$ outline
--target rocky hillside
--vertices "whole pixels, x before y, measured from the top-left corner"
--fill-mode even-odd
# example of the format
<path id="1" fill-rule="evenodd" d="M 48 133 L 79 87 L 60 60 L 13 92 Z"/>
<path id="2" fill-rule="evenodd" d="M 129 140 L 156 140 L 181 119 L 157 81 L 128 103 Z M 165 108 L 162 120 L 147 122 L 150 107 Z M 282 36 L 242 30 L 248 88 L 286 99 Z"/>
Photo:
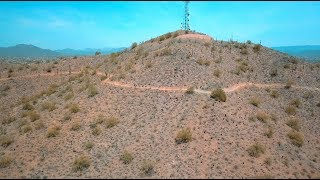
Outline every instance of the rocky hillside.
<path id="1" fill-rule="evenodd" d="M 127 50 L 109 55 L 71 58 L 62 58 L 58 61 L 45 63 L 14 64 L 2 62 L 0 66 L 0 117 L 1 121 L 0 138 L 0 178 L 188 178 L 310 178 L 319 177 L 320 169 L 319 145 L 320 135 L 320 64 L 304 62 L 260 45 L 249 42 L 245 43 L 217 41 L 204 34 L 192 32 L 177 31 L 168 33 L 139 44 L 134 44 Z"/>

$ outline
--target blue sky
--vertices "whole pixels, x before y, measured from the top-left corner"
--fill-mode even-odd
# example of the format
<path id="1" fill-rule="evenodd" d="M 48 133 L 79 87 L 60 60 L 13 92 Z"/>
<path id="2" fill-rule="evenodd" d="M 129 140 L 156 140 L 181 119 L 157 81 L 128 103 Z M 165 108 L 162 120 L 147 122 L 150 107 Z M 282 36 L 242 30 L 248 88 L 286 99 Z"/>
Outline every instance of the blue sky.
<path id="1" fill-rule="evenodd" d="M 68 48 L 78 49 L 89 48 L 120 47 L 130 46 L 134 42 L 140 42 L 163 34 L 167 32 L 180 29 L 184 10 L 184 5 L 182 1 L 174 1 L 168 2 L 160 1 L 146 2 L 148 1 L 125 2 L 117 1 L 113 2 L 109 1 L 86 2 L 82 1 L 76 2 L 2 2 L 0 4 L 0 47 L 12 46 L 20 43 L 32 44 L 40 47 L 54 50 Z M 234 40 L 243 41 L 250 40 L 257 43 L 261 40 L 262 44 L 269 47 L 276 46 L 307 45 L 320 45 L 320 39 L 320 2 L 228 2 L 193 1 L 189 3 L 190 15 L 190 26 L 192 30 L 208 34 L 216 39 L 228 40 L 232 36 Z"/>

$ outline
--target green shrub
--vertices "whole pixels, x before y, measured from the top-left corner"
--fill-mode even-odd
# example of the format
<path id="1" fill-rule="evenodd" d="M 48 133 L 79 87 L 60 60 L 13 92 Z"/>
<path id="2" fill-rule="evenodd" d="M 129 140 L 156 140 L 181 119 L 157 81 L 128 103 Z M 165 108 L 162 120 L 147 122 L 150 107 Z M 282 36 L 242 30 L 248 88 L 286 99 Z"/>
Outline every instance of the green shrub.
<path id="1" fill-rule="evenodd" d="M 186 143 L 192 140 L 192 134 L 190 128 L 186 128 L 181 130 L 177 133 L 175 140 L 177 144 Z"/>
<path id="2" fill-rule="evenodd" d="M 120 160 L 123 161 L 124 164 L 128 164 L 131 163 L 132 159 L 133 161 L 133 156 L 129 153 L 130 152 L 124 151 L 122 155 L 120 156 Z"/>
<path id="3" fill-rule="evenodd" d="M 301 147 L 303 145 L 304 139 L 303 135 L 300 133 L 296 131 L 293 130 L 289 132 L 288 135 L 288 136 L 291 140 L 292 144 L 297 145 L 295 146 Z"/>
<path id="4" fill-rule="evenodd" d="M 75 161 L 73 163 L 73 170 L 76 171 L 81 171 L 89 167 L 91 163 L 91 161 L 89 157 L 85 156 L 81 155 L 83 156 L 78 157 L 80 158 L 75 159 Z"/>
<path id="5" fill-rule="evenodd" d="M 222 90 L 224 89 L 219 88 L 217 89 L 216 89 L 212 91 L 210 97 L 216 99 L 214 100 L 226 102 L 226 95 L 224 91 Z"/>
<path id="6" fill-rule="evenodd" d="M 260 155 L 265 153 L 265 147 L 259 143 L 255 143 L 255 144 L 251 146 L 247 149 L 247 153 L 248 152 L 250 156 L 254 157 L 258 158 L 256 157 L 260 157 Z"/>

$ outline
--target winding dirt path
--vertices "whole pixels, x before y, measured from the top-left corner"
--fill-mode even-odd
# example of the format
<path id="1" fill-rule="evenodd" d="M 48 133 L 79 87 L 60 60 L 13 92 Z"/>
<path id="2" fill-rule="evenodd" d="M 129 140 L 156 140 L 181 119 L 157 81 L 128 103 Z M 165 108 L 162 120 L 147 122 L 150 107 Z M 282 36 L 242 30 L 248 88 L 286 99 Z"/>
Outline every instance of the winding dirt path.
<path id="1" fill-rule="evenodd" d="M 116 81 L 112 81 L 108 78 L 101 82 L 102 84 L 106 84 L 118 87 L 129 88 L 145 90 L 155 90 L 173 92 L 184 92 L 188 89 L 185 87 L 181 87 L 151 86 L 138 86 L 131 84 L 124 83 Z M 251 87 L 264 88 L 284 88 L 285 84 L 278 83 L 266 84 L 243 82 L 244 83 L 239 83 L 234 85 L 230 87 L 223 88 L 223 90 L 227 93 L 229 93 L 241 90 L 247 88 Z M 52 76 L 63 75 L 67 75 L 70 73 L 68 72 L 64 72 L 59 74 L 53 73 L 44 73 L 31 75 L 21 76 L 6 78 L 2 78 L 1 77 L 0 82 L 3 81 L 14 79 L 23 79 L 42 76 Z M 302 86 L 298 86 L 292 85 L 291 88 L 296 89 L 303 89 L 313 91 L 320 91 L 320 89 L 315 87 Z M 202 94 L 209 94 L 212 92 L 210 91 L 209 91 L 198 89 L 193 90 L 197 93 Z M 75 72 L 71 72 L 71 74 L 77 74 L 82 73 L 79 71 L 73 71 Z M 96 74 L 102 76 L 106 75 L 105 74 L 101 72 L 97 72 Z"/>

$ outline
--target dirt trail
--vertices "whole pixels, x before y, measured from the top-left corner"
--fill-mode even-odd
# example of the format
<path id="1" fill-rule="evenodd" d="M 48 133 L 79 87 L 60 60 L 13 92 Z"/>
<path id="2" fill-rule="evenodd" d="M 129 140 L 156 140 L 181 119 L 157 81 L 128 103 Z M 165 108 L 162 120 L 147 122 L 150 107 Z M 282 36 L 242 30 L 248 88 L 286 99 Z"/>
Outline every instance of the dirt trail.
<path id="1" fill-rule="evenodd" d="M 137 86 L 120 82 L 115 81 L 111 81 L 109 77 L 103 81 L 102 80 L 102 84 L 107 84 L 118 87 L 129 88 L 145 90 L 157 90 L 161 91 L 178 92 L 184 92 L 188 89 L 185 87 L 168 87 L 164 86 L 160 87 L 154 86 Z M 246 82 L 242 83 L 239 83 L 234 85 L 230 87 L 223 88 L 223 90 L 227 93 L 228 93 L 241 90 L 249 87 L 266 88 L 284 88 L 285 85 L 280 83 L 265 84 L 255 83 Z M 70 74 L 68 73 L 70 72 L 64 72 L 59 74 L 53 73 L 45 73 L 30 75 L 24 76 L 20 76 L 8 78 L 1 78 L 0 81 L 4 81 L 12 79 L 22 79 L 35 77 L 44 76 L 66 75 Z M 292 85 L 292 88 L 297 89 L 304 89 L 314 91 L 320 91 L 320 89 L 315 87 L 302 86 L 298 86 Z M 202 94 L 209 94 L 212 92 L 210 91 L 209 91 L 198 89 L 193 90 L 197 93 Z M 98 72 L 95 74 L 102 76 L 106 74 L 99 72 Z M 79 71 L 75 71 L 77 72 L 71 72 L 71 74 L 77 74 L 82 73 Z"/>

